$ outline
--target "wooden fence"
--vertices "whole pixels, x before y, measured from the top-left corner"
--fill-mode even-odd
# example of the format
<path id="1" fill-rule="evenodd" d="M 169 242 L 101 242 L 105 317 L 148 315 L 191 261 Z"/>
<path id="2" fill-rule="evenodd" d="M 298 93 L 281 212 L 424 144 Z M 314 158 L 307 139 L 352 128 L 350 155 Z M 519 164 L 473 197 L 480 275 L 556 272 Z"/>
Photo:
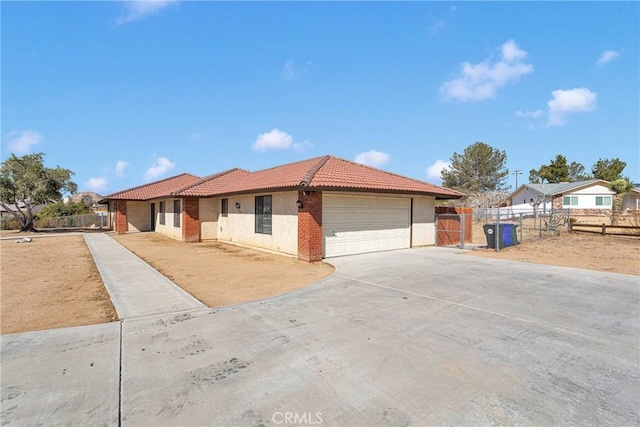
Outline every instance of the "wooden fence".
<path id="1" fill-rule="evenodd" d="M 579 232 L 596 233 L 604 235 L 631 236 L 640 236 L 640 227 L 636 226 L 620 225 L 593 224 L 571 223 L 570 221 L 569 227 L 569 231 Z M 588 228 L 586 230 L 580 228 Z M 624 230 L 621 232 L 616 230 Z M 625 230 L 629 230 L 626 233 Z M 607 231 L 612 230 L 614 231 Z"/>

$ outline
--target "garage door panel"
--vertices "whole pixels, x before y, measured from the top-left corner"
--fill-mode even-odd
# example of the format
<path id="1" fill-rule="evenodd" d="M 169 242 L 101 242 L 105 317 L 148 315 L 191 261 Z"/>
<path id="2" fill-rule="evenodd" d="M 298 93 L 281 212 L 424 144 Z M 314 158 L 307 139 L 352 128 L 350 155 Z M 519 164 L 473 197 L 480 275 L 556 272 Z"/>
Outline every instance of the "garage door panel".
<path id="1" fill-rule="evenodd" d="M 405 198 L 359 197 L 347 196 L 326 196 L 323 200 L 323 217 L 324 251 L 325 257 L 329 257 L 410 247 L 410 229 L 409 222 L 410 200 Z"/>

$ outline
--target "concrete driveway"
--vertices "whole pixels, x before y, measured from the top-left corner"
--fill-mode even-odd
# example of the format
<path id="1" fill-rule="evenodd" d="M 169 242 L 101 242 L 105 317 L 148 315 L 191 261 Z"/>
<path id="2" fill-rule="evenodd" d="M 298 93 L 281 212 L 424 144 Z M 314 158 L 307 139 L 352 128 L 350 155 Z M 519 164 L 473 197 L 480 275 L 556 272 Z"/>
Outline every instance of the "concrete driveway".
<path id="1" fill-rule="evenodd" d="M 332 259 L 337 273 L 319 284 L 270 300 L 217 309 L 201 309 L 133 319 L 114 324 L 2 336 L 2 422 L 8 424 L 206 425 L 320 425 L 549 424 L 596 424 L 637 425 L 640 421 L 640 286 L 639 277 L 463 256 L 453 249 L 427 248 Z"/>

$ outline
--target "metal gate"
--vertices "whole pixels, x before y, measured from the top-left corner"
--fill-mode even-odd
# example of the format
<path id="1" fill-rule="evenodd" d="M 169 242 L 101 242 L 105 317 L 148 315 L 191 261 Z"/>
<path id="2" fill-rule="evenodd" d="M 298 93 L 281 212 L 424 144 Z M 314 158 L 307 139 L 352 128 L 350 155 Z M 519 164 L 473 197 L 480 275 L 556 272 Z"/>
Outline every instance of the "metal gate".
<path id="1" fill-rule="evenodd" d="M 436 246 L 459 246 L 464 249 L 465 243 L 472 243 L 472 225 L 473 209 L 466 207 L 436 207 Z"/>

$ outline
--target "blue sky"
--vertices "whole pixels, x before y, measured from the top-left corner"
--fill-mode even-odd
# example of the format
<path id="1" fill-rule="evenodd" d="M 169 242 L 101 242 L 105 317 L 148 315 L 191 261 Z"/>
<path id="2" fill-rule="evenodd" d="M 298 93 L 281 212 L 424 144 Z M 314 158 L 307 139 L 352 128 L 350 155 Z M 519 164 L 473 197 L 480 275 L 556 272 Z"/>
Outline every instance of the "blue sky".
<path id="1" fill-rule="evenodd" d="M 640 183 L 639 3 L 635 2 L 221 2 L 133 1 L 129 2 L 2 2 L 2 161 L 11 153 L 45 152 L 45 164 L 73 169 L 79 189 L 105 194 L 183 172 L 203 176 L 233 167 L 257 170 L 328 153 L 440 185 L 439 171 L 453 155 L 479 140 L 506 152 L 509 171 L 520 170 L 519 184 L 527 181 L 529 171 L 561 154 L 590 168 L 598 158 L 619 158 L 627 162 L 626 175 Z M 507 184 L 515 186 L 513 174 Z"/>

